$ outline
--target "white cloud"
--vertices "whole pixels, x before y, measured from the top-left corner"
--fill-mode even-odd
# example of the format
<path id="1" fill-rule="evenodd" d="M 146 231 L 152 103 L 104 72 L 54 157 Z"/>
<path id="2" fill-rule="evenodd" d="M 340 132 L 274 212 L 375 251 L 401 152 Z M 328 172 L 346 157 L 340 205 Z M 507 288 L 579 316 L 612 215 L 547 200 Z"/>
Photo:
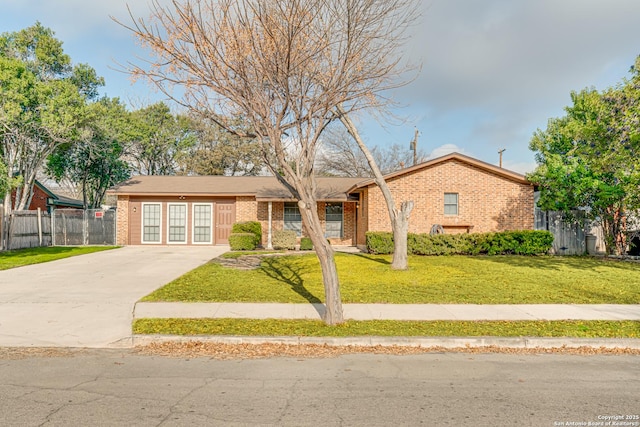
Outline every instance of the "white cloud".
<path id="1" fill-rule="evenodd" d="M 470 155 L 466 150 L 454 144 L 444 144 L 433 149 L 427 158 L 432 159 L 444 156 L 448 154 L 456 152 L 461 154 Z"/>

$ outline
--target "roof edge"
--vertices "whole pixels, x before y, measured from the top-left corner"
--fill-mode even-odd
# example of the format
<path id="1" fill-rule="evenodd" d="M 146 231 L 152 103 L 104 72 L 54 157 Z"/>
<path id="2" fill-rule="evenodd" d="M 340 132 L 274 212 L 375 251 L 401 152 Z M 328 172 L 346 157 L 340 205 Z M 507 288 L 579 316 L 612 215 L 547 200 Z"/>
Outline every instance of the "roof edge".
<path id="1" fill-rule="evenodd" d="M 451 160 L 457 160 L 490 172 L 519 183 L 533 185 L 525 176 L 516 172 L 496 166 L 486 162 L 455 152 L 406 168 L 384 175 L 385 181 L 391 179 L 439 164 Z M 375 180 L 373 178 L 355 185 L 348 190 L 351 192 L 375 184 Z"/>

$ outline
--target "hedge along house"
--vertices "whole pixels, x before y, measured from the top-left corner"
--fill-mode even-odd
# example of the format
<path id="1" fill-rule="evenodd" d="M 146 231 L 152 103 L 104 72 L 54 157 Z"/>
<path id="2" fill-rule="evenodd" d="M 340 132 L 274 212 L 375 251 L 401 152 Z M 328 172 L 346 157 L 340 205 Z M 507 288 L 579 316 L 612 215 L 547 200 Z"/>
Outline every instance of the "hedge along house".
<path id="1" fill-rule="evenodd" d="M 204 245 L 227 244 L 233 222 L 260 221 L 263 231 L 263 246 L 270 247 L 270 238 L 276 230 L 295 230 L 298 236 L 304 235 L 298 206 L 290 192 L 273 177 L 181 176 L 137 176 L 111 189 L 109 193 L 117 195 L 118 227 L 117 240 L 120 245 Z M 413 233 L 429 233 L 434 227 L 447 233 L 480 232 L 534 229 L 534 186 L 522 175 L 457 153 L 453 153 L 385 176 L 396 203 L 413 199 L 414 207 L 410 217 L 409 231 Z M 324 227 L 326 237 L 334 244 L 365 247 L 367 231 L 391 231 L 388 211 L 381 192 L 371 178 L 318 177 L 317 182 L 318 214 Z"/>
<path id="2" fill-rule="evenodd" d="M 114 187 L 108 193 L 117 195 L 117 242 L 121 245 L 153 244 L 158 245 L 208 245 L 227 244 L 233 223 L 244 221 L 260 221 L 263 231 L 263 246 L 269 247 L 272 234 L 278 230 L 294 230 L 299 237 L 303 234 L 301 217 L 296 201 L 291 194 L 275 177 L 229 176 L 137 176 Z M 335 245 L 355 245 L 356 227 L 355 221 L 357 200 L 350 199 L 348 190 L 364 178 L 317 178 L 318 213 L 325 229 L 325 236 Z"/>

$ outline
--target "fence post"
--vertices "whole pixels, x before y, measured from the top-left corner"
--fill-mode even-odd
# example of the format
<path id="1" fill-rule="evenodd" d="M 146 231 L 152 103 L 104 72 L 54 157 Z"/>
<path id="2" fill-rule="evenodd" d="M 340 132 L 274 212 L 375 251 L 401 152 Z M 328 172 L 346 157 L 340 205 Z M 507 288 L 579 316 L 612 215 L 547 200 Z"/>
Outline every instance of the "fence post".
<path id="1" fill-rule="evenodd" d="M 4 205 L 0 203 L 0 251 L 6 249 L 5 242 L 4 231 Z"/>
<path id="2" fill-rule="evenodd" d="M 83 245 L 88 245 L 88 209 L 84 209 L 83 212 Z"/>
<path id="3" fill-rule="evenodd" d="M 37 209 L 37 216 L 38 236 L 38 244 L 40 248 L 42 245 L 43 240 L 42 231 L 42 222 L 41 209 L 39 206 Z"/>
<path id="4" fill-rule="evenodd" d="M 50 217 L 51 225 L 51 234 L 52 246 L 56 246 L 56 235 L 55 224 L 56 210 L 54 207 L 51 211 L 51 219 Z"/>

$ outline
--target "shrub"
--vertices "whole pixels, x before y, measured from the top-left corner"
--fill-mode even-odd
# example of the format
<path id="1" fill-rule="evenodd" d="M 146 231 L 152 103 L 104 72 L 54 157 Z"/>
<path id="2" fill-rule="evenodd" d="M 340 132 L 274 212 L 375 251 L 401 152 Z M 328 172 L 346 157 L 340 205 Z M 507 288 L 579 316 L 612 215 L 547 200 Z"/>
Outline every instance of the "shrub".
<path id="1" fill-rule="evenodd" d="M 408 236 L 408 249 L 410 254 L 421 255 L 439 255 L 462 254 L 467 254 L 471 253 L 472 245 L 470 240 L 466 234 L 440 234 L 436 235 L 422 234 L 414 234 L 410 233 Z"/>
<path id="2" fill-rule="evenodd" d="M 313 250 L 313 244 L 310 238 L 308 237 L 302 237 L 300 243 L 300 250 Z"/>
<path id="3" fill-rule="evenodd" d="M 272 244 L 274 249 L 287 249 L 291 250 L 295 249 L 296 239 L 296 235 L 295 231 L 291 230 L 278 230 L 273 232 L 272 240 Z"/>
<path id="4" fill-rule="evenodd" d="M 408 233 L 408 253 L 415 255 L 450 255 L 454 254 L 467 255 L 477 255 L 481 254 L 492 255 L 506 254 L 529 255 L 534 255 L 547 253 L 553 244 L 553 236 L 549 231 L 531 230 L 523 230 L 521 231 L 510 231 L 490 233 L 458 234 L 444 234 L 436 235 Z M 366 241 L 368 252 L 378 254 L 388 254 L 393 252 L 393 233 L 381 232 L 368 232 Z"/>
<path id="5" fill-rule="evenodd" d="M 374 254 L 389 254 L 393 253 L 393 234 L 389 232 L 366 232 L 366 244 L 368 252 Z"/>
<path id="6" fill-rule="evenodd" d="M 261 245 L 262 239 L 262 226 L 260 222 L 256 221 L 248 221 L 244 222 L 238 222 L 233 224 L 231 232 L 234 233 L 250 233 L 254 235 L 255 245 L 256 247 Z"/>
<path id="7" fill-rule="evenodd" d="M 255 234 L 251 233 L 231 233 L 229 237 L 229 244 L 231 249 L 235 251 L 244 250 L 253 250 L 256 248 L 255 241 Z"/>

